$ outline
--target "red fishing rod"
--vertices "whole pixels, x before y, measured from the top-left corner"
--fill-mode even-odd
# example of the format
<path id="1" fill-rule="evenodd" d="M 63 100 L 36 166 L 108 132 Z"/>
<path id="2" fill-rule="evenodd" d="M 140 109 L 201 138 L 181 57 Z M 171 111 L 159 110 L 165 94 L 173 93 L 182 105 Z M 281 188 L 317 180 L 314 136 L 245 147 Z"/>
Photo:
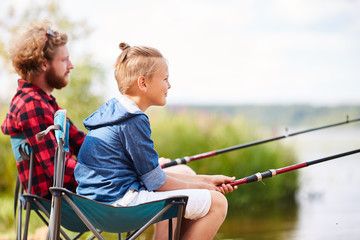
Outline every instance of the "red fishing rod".
<path id="1" fill-rule="evenodd" d="M 278 169 L 271 169 L 268 171 L 261 173 L 260 172 L 252 175 L 229 183 L 230 185 L 234 186 L 248 183 L 260 181 L 263 179 L 271 177 L 275 177 L 275 176 L 283 173 L 292 171 L 312 165 L 327 161 L 346 156 L 358 153 L 360 152 L 360 148 L 355 150 L 346 152 L 330 156 L 315 160 L 301 163 L 285 167 Z"/>
<path id="2" fill-rule="evenodd" d="M 345 121 L 320 127 L 314 128 L 309 129 L 292 133 L 268 139 L 252 142 L 239 145 L 214 151 L 212 151 L 188 157 L 188 156 L 181 158 L 176 159 L 170 162 L 161 165 L 162 168 L 166 168 L 172 166 L 189 163 L 189 162 L 209 157 L 228 152 L 241 149 L 274 141 L 294 136 L 314 131 L 328 128 L 342 125 L 355 122 L 360 121 L 360 118 L 351 120 L 350 121 L 347 115 L 346 120 L 346 121 Z"/>

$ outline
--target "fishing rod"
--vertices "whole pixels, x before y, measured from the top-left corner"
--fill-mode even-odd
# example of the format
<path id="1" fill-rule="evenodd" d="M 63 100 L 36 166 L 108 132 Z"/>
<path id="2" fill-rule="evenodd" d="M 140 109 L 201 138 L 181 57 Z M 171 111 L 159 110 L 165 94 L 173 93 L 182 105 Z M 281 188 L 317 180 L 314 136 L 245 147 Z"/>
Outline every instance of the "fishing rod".
<path id="1" fill-rule="evenodd" d="M 278 140 L 298 135 L 314 131 L 328 128 L 342 125 L 355 122 L 360 121 L 360 118 L 349 120 L 349 116 L 346 116 L 346 121 L 341 122 L 323 126 L 315 128 L 313 128 L 284 135 L 268 139 L 252 142 L 234 146 L 218 150 L 208 152 L 191 156 L 189 157 L 187 156 L 182 158 L 178 158 L 170 162 L 161 165 L 162 168 L 166 168 L 172 166 L 189 163 L 189 162 L 209 157 L 228 152 L 253 146 Z"/>
<path id="2" fill-rule="evenodd" d="M 261 173 L 260 172 L 244 178 L 230 182 L 229 184 L 233 186 L 249 183 L 253 182 L 262 181 L 262 178 L 263 179 L 271 177 L 275 177 L 275 176 L 283 173 L 288 172 L 302 168 L 312 165 L 327 161 L 338 158 L 354 154 L 360 152 L 360 149 L 355 149 L 357 150 L 354 150 L 338 154 L 326 157 L 311 161 L 297 164 L 285 167 L 278 169 L 271 169 L 268 171 Z"/>

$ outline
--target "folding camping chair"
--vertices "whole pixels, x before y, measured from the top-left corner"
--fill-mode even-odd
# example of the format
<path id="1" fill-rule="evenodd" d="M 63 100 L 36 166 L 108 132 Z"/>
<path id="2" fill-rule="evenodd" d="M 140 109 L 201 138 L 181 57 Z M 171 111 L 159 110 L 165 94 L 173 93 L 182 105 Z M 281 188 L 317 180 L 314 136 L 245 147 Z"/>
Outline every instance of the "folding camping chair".
<path id="1" fill-rule="evenodd" d="M 130 207 L 115 207 L 110 205 L 97 202 L 71 192 L 63 187 L 63 179 L 64 175 L 65 151 L 68 151 L 68 139 L 69 123 L 66 116 L 66 110 L 58 110 L 54 117 L 54 125 L 49 127 L 37 135 L 38 139 L 44 136 L 51 130 L 55 130 L 55 136 L 58 144 L 54 162 L 55 167 L 54 174 L 54 187 L 50 188 L 52 195 L 51 211 L 50 215 L 48 235 L 48 239 L 59 239 L 60 229 L 60 225 L 72 231 L 76 231 L 81 232 L 90 230 L 98 239 L 103 239 L 100 233 L 101 231 L 114 233 L 118 233 L 120 240 L 122 232 L 129 232 L 127 239 L 135 239 L 148 228 L 152 224 L 169 218 L 169 239 L 172 239 L 172 218 L 177 218 L 177 224 L 175 232 L 175 239 L 179 238 L 181 224 L 188 198 L 187 196 L 179 196 Z"/>
<path id="2" fill-rule="evenodd" d="M 22 210 L 25 209 L 26 211 L 26 217 L 24 229 L 24 239 L 27 239 L 28 229 L 29 224 L 31 207 L 33 202 L 31 198 L 24 197 L 24 193 L 25 186 L 22 186 L 19 179 L 19 174 L 17 175 L 16 184 L 14 198 L 14 219 L 17 219 L 16 239 L 21 239 L 22 231 Z M 32 177 L 33 165 L 33 161 L 34 155 L 24 135 L 20 134 L 16 136 L 12 136 L 10 141 L 12 146 L 14 156 L 17 162 L 24 161 L 29 161 L 29 173 Z M 28 183 L 28 187 L 29 191 L 25 194 L 31 194 L 32 183 L 32 179 L 33 178 L 29 177 Z M 38 211 L 36 212 L 42 220 L 43 219 L 42 215 Z M 15 216 L 18 209 L 18 217 Z"/>
<path id="3" fill-rule="evenodd" d="M 19 240 L 24 239 L 26 240 L 28 236 L 29 227 L 31 211 L 34 211 L 44 224 L 48 225 L 48 220 L 50 216 L 51 202 L 49 199 L 42 198 L 39 196 L 31 193 L 32 185 L 32 177 L 34 161 L 34 154 L 24 135 L 20 133 L 19 135 L 11 137 L 11 143 L 14 155 L 17 162 L 22 161 L 28 161 L 29 169 L 29 179 L 26 187 L 21 184 L 19 178 L 19 174 L 17 177 L 14 198 L 14 219 L 17 219 L 16 226 L 16 239 Z M 73 239 L 79 238 L 83 233 L 89 231 L 80 219 L 73 219 L 78 227 L 75 229 L 71 226 L 65 225 L 64 227 L 69 230 L 77 233 Z M 65 206 L 65 216 L 71 217 L 75 214 L 69 206 Z M 71 239 L 64 231 L 63 229 L 59 229 L 59 230 L 65 239 Z M 23 225 L 23 210 L 26 210 L 25 215 L 25 220 Z M 24 189 L 28 189 L 27 193 Z"/>

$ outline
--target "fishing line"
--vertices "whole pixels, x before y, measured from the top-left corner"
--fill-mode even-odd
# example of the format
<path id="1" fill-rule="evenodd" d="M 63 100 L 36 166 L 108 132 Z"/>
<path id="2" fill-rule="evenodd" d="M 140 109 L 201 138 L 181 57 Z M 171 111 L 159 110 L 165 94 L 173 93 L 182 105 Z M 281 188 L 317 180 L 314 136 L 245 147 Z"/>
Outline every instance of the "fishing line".
<path id="1" fill-rule="evenodd" d="M 247 143 L 226 148 L 214 151 L 203 153 L 188 157 L 188 156 L 182 158 L 178 158 L 170 162 L 161 165 L 162 168 L 166 168 L 172 166 L 183 164 L 187 164 L 192 161 L 198 160 L 209 157 L 228 152 L 245 148 L 262 144 L 282 139 L 287 138 L 298 135 L 315 131 L 328 128 L 334 127 L 346 124 L 355 122 L 360 121 L 360 118 L 349 120 L 349 116 L 346 116 L 346 121 L 341 122 L 323 126 L 309 129 L 292 133 L 288 133 L 287 130 L 285 135 L 280 136 L 268 139 Z"/>

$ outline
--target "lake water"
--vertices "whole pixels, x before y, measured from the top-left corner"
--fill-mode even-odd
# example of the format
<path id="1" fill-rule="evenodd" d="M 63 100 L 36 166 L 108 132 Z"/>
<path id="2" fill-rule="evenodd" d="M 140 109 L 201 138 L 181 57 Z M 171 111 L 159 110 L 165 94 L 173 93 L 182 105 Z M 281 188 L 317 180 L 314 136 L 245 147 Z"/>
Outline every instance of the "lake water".
<path id="1" fill-rule="evenodd" d="M 227 219 L 218 235 L 218 239 L 271 240 L 337 240 L 341 239 L 354 240 L 360 240 L 360 153 L 328 161 L 297 170 L 299 174 L 300 188 L 297 196 L 298 202 L 298 207 L 297 211 L 287 213 L 279 217 L 267 217 L 265 212 L 264 217 L 252 221 L 237 219 Z M 294 147 L 297 151 L 299 162 L 309 161 L 360 148 L 360 128 L 343 126 L 330 129 L 322 130 L 297 136 L 282 140 L 287 145 Z M 290 133 L 308 128 L 293 129 Z M 231 234 L 224 234 L 228 230 L 231 229 Z M 275 177 L 267 181 L 277 181 Z"/>

